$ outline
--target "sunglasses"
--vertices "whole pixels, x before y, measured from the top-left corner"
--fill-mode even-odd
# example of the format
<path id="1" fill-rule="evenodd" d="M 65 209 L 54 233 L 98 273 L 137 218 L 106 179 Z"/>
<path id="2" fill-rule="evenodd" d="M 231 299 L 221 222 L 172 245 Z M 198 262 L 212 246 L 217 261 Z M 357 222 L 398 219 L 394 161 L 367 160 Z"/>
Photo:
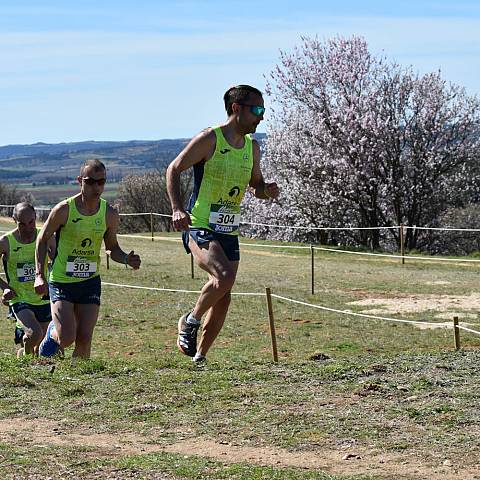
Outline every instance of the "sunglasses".
<path id="1" fill-rule="evenodd" d="M 82 177 L 83 182 L 87 185 L 92 186 L 95 184 L 101 186 L 105 185 L 106 181 L 106 178 L 95 179 L 88 177 Z"/>
<path id="2" fill-rule="evenodd" d="M 262 116 L 265 112 L 265 107 L 259 105 L 243 104 L 239 104 L 241 105 L 250 107 L 250 111 L 253 115 L 258 116 Z"/>

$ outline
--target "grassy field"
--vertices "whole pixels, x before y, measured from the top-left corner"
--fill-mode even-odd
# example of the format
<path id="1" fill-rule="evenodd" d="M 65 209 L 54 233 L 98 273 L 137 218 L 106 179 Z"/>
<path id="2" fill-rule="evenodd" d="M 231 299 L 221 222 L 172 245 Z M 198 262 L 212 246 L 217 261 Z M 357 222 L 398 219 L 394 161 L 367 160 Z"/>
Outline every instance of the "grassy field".
<path id="1" fill-rule="evenodd" d="M 295 479 L 345 480 L 374 479 L 478 479 L 479 435 L 480 431 L 479 386 L 480 337 L 461 332 L 462 351 L 454 351 L 452 329 L 421 329 L 411 325 L 349 316 L 273 299 L 280 360 L 276 365 L 272 360 L 264 287 L 269 286 L 275 294 L 336 309 L 363 312 L 373 308 L 352 302 L 369 300 L 381 312 L 390 301 L 394 307 L 380 315 L 405 319 L 440 322 L 458 315 L 478 331 L 478 264 L 448 264 L 408 261 L 403 267 L 398 260 L 316 252 L 315 296 L 310 294 L 310 250 L 267 249 L 244 245 L 235 292 L 259 293 L 255 296 L 234 296 L 226 325 L 212 350 L 206 368 L 199 369 L 175 347 L 177 319 L 194 305 L 196 294 L 131 289 L 123 286 L 103 286 L 102 308 L 94 339 L 92 361 L 71 364 L 69 350 L 64 360 L 16 360 L 13 344 L 13 322 L 4 319 L 0 335 L 0 466 L 1 478 L 192 479 Z M 164 241 L 121 237 L 124 250 L 133 249 L 142 256 L 142 268 L 136 272 L 115 263 L 101 275 L 104 282 L 160 288 L 199 290 L 206 278 L 197 268 L 194 279 L 190 278 L 190 261 L 178 241 L 178 234 L 163 235 Z"/>

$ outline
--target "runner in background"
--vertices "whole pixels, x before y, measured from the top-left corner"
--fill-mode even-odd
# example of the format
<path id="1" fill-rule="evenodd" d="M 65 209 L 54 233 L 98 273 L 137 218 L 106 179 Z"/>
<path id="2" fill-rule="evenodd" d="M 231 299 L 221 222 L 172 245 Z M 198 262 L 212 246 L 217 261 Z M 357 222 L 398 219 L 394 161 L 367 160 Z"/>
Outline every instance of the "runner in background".
<path id="1" fill-rule="evenodd" d="M 0 254 L 3 259 L 3 266 L 6 276 L 6 281 L 0 278 L 0 287 L 3 291 L 2 302 L 9 305 L 9 315 L 14 317 L 16 321 L 15 332 L 15 343 L 21 346 L 17 353 L 18 357 L 24 354 L 38 354 L 38 347 L 44 336 L 51 318 L 50 304 L 48 295 L 41 296 L 36 293 L 34 288 L 35 272 L 35 245 L 38 233 L 40 229 L 36 227 L 36 213 L 34 207 L 25 201 L 14 206 L 13 217 L 17 227 L 0 238 Z M 47 243 L 49 257 L 53 258 L 55 251 L 55 243 L 53 238 Z M 46 267 L 45 261 L 41 264 L 44 271 Z"/>

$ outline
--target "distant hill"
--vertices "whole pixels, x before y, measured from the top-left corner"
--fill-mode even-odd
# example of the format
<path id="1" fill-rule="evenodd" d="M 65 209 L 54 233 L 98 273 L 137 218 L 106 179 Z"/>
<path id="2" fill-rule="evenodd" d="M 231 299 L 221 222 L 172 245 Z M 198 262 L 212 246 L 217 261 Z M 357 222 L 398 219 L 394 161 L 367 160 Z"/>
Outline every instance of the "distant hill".
<path id="1" fill-rule="evenodd" d="M 73 179 L 77 174 L 79 167 L 85 159 L 93 157 L 101 159 L 107 165 L 110 179 L 118 180 L 129 173 L 141 173 L 148 170 L 164 168 L 184 147 L 190 139 L 180 139 L 165 139 L 153 141 L 143 141 L 135 140 L 122 142 L 112 141 L 88 141 L 56 144 L 38 143 L 27 145 L 14 145 L 0 146 L 0 182 L 12 184 L 21 183 L 45 183 L 50 184 L 67 183 Z M 254 135 L 261 143 L 265 139 L 265 134 Z"/>

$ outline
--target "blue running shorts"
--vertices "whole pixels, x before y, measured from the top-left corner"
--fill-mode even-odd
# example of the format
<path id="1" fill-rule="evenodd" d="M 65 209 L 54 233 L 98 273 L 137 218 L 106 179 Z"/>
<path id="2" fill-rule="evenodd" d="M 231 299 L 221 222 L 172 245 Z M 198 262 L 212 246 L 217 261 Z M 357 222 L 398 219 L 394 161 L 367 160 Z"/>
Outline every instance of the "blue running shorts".
<path id="1" fill-rule="evenodd" d="M 218 241 L 227 257 L 231 261 L 240 261 L 240 254 L 238 236 L 234 235 L 221 234 L 205 229 L 190 228 L 190 230 L 182 232 L 182 238 L 185 249 L 187 253 L 191 253 L 191 252 L 188 246 L 190 236 L 195 241 L 200 248 L 207 246 L 210 241 Z"/>
<path id="2" fill-rule="evenodd" d="M 57 301 L 67 301 L 74 304 L 93 304 L 100 305 L 101 289 L 101 280 L 99 275 L 90 279 L 78 282 L 67 283 L 53 282 L 49 282 L 49 291 L 51 302 L 54 303 Z"/>

